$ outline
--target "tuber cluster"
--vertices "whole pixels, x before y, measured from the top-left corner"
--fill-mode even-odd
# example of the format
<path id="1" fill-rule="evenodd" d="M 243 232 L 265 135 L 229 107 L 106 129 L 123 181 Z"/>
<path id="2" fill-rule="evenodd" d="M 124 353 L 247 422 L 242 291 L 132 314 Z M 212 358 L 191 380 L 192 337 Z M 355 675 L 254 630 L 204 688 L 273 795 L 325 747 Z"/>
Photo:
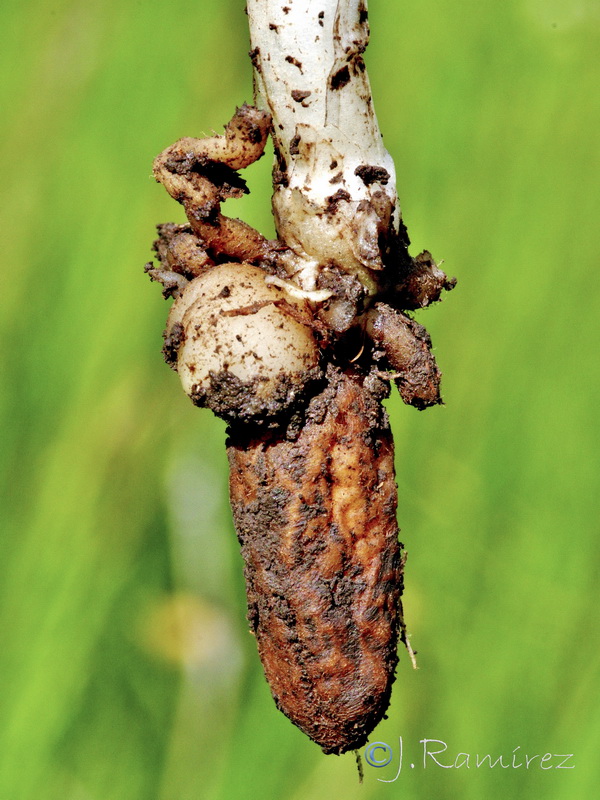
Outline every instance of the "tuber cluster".
<path id="1" fill-rule="evenodd" d="M 161 224 L 155 250 L 160 265 L 145 268 L 174 301 L 167 320 L 163 351 L 167 363 L 176 370 L 186 393 L 196 405 L 209 408 L 228 422 L 231 504 L 245 565 L 249 621 L 275 702 L 281 710 L 327 753 L 340 753 L 362 746 L 387 709 L 396 666 L 398 638 L 405 640 L 401 602 L 404 557 L 398 535 L 392 436 L 382 402 L 395 382 L 405 402 L 419 409 L 440 403 L 439 374 L 427 332 L 405 312 L 428 305 L 453 285 L 427 253 L 413 259 L 408 255 L 406 234 L 389 199 L 376 189 L 390 178 L 385 169 L 365 168 L 358 175 L 373 200 L 357 202 L 352 223 L 352 195 L 333 193 L 324 211 L 327 221 L 311 220 L 313 235 L 324 234 L 338 208 L 343 208 L 345 230 L 366 218 L 374 235 L 368 247 L 382 246 L 382 255 L 362 259 L 360 268 L 335 259 L 335 244 L 328 244 L 329 256 L 320 263 L 281 239 L 270 241 L 241 221 L 224 217 L 219 204 L 248 190 L 237 171 L 261 156 L 272 123 L 268 113 L 244 104 L 226 127 L 225 136 L 180 140 L 156 158 L 154 176 L 185 209 L 188 225 Z M 278 160 L 276 181 L 286 183 L 284 158 Z M 286 230 L 297 230 L 288 219 Z"/>

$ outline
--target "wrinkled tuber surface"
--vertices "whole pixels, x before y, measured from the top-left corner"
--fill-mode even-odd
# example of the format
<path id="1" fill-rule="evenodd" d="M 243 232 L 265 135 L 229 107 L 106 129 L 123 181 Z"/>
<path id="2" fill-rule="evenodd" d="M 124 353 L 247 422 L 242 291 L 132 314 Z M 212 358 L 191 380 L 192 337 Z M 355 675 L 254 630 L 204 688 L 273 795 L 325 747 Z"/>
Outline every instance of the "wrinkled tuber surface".
<path id="1" fill-rule="evenodd" d="M 402 568 L 396 518 L 393 442 L 386 413 L 375 393 L 365 385 L 364 374 L 330 369 L 326 388 L 311 401 L 299 436 L 291 441 L 280 432 L 257 436 L 238 426 L 230 435 L 228 446 L 231 505 L 245 564 L 249 623 L 256 636 L 264 671 L 278 707 L 327 753 L 339 753 L 362 745 L 387 708 L 397 659 Z"/>
<path id="2" fill-rule="evenodd" d="M 407 253 L 408 238 L 392 201 L 375 186 L 389 183 L 390 173 L 375 165 L 357 167 L 356 176 L 365 196 L 354 204 L 350 193 L 340 189 L 325 200 L 326 226 L 314 225 L 310 257 L 296 244 L 293 221 L 286 221 L 286 238 L 270 241 L 244 223 L 221 214 L 220 202 L 247 191 L 237 171 L 261 156 L 271 124 L 270 114 L 246 105 L 236 111 L 223 136 L 179 140 L 155 159 L 154 175 L 185 209 L 189 225 L 162 224 L 154 248 L 160 265 L 145 268 L 174 301 L 164 336 L 163 354 L 194 404 L 210 408 L 228 422 L 231 505 L 244 560 L 250 625 L 275 702 L 292 721 L 328 753 L 341 753 L 362 745 L 386 711 L 394 678 L 398 638 L 405 640 L 401 606 L 403 562 L 398 536 L 392 436 L 381 401 L 394 381 L 405 402 L 419 409 L 440 403 L 439 374 L 427 331 L 404 311 L 427 306 L 453 285 L 426 252 L 413 259 Z M 315 242 L 326 235 L 341 208 L 343 230 L 351 233 L 366 220 L 368 230 L 356 252 L 350 247 L 342 260 L 315 260 Z M 274 176 L 276 185 L 285 185 L 287 164 L 280 154 Z M 302 149 L 299 139 L 290 151 L 293 156 Z M 283 193 L 276 208 L 281 217 Z"/>

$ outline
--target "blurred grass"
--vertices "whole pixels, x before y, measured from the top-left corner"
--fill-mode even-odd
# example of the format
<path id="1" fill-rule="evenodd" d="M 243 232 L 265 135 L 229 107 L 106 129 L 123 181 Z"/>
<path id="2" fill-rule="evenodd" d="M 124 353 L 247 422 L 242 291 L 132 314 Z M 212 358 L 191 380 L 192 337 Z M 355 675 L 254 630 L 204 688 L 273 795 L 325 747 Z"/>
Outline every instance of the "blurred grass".
<path id="1" fill-rule="evenodd" d="M 326 757 L 274 709 L 246 624 L 241 564 L 227 506 L 223 424 L 188 403 L 159 356 L 165 304 L 142 274 L 156 222 L 182 219 L 181 212 L 149 177 L 153 155 L 180 136 L 220 130 L 237 104 L 252 98 L 243 3 L 54 2 L 5 0 L 0 9 L 2 238 L 3 246 L 0 549 L 0 800 L 160 800 L 359 797 L 569 798 L 593 796 L 599 779 L 598 500 L 598 177 L 598 6 L 589 0 L 511 0 L 505 3 L 371 2 L 372 41 L 367 57 L 381 129 L 397 164 L 399 189 L 415 252 L 427 246 L 460 281 L 442 305 L 423 314 L 444 372 L 446 407 L 421 414 L 389 400 L 396 440 L 402 535 L 408 549 L 406 611 L 421 669 L 413 673 L 402 656 L 390 714 L 371 738 L 394 746 L 404 738 L 406 768 L 394 784 L 394 763 L 380 771 L 365 765 L 365 783 L 359 788 L 352 757 Z M 421 738 L 442 739 L 451 753 L 574 753 L 575 770 L 421 768 L 418 762 Z M 248 171 L 253 194 L 230 211 L 267 232 L 273 228 L 268 214 L 269 164 L 265 158 Z"/>

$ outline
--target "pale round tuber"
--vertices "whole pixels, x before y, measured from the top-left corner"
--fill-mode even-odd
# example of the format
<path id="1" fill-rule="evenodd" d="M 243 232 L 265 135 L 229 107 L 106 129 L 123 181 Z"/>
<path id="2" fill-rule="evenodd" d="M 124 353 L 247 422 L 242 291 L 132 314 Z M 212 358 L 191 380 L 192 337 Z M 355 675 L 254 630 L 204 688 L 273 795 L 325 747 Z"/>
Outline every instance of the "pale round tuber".
<path id="1" fill-rule="evenodd" d="M 170 312 L 165 333 L 165 358 L 178 373 L 185 391 L 196 405 L 210 408 L 214 413 L 228 421 L 260 421 L 268 423 L 288 411 L 305 388 L 321 376 L 319 349 L 309 323 L 311 316 L 306 301 L 289 295 L 284 289 L 265 283 L 266 274 L 261 268 L 245 263 L 227 263 L 212 267 L 190 282 L 175 301 Z"/>

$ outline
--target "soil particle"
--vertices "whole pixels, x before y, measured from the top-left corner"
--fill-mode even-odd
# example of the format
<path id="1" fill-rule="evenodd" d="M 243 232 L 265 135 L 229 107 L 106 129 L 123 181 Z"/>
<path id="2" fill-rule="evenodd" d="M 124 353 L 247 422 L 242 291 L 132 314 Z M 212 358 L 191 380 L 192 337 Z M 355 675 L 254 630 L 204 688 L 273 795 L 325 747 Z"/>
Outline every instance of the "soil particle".
<path id="1" fill-rule="evenodd" d="M 253 65 L 254 69 L 260 72 L 260 62 L 259 58 L 260 54 L 260 49 L 257 47 L 251 50 L 250 50 L 248 54 Z"/>
<path id="2" fill-rule="evenodd" d="M 291 90 L 292 99 L 296 102 L 301 103 L 313 93 L 309 90 L 296 90 Z"/>
<path id="3" fill-rule="evenodd" d="M 330 88 L 333 90 L 338 90 L 342 88 L 349 83 L 350 77 L 348 65 L 346 65 L 333 74 L 330 79 Z"/>
<path id="4" fill-rule="evenodd" d="M 297 59 L 289 55 L 285 57 L 285 61 L 295 66 L 299 69 L 301 73 L 303 72 L 302 63 Z"/>
<path id="5" fill-rule="evenodd" d="M 326 198 L 326 204 L 325 213 L 330 214 L 335 214 L 339 203 L 343 201 L 350 202 L 351 200 L 351 195 L 346 190 L 338 189 L 334 194 Z"/>
<path id="6" fill-rule="evenodd" d="M 360 177 L 364 184 L 368 186 L 376 182 L 386 185 L 390 178 L 388 171 L 383 167 L 365 164 L 360 166 L 355 169 L 355 174 Z"/>

